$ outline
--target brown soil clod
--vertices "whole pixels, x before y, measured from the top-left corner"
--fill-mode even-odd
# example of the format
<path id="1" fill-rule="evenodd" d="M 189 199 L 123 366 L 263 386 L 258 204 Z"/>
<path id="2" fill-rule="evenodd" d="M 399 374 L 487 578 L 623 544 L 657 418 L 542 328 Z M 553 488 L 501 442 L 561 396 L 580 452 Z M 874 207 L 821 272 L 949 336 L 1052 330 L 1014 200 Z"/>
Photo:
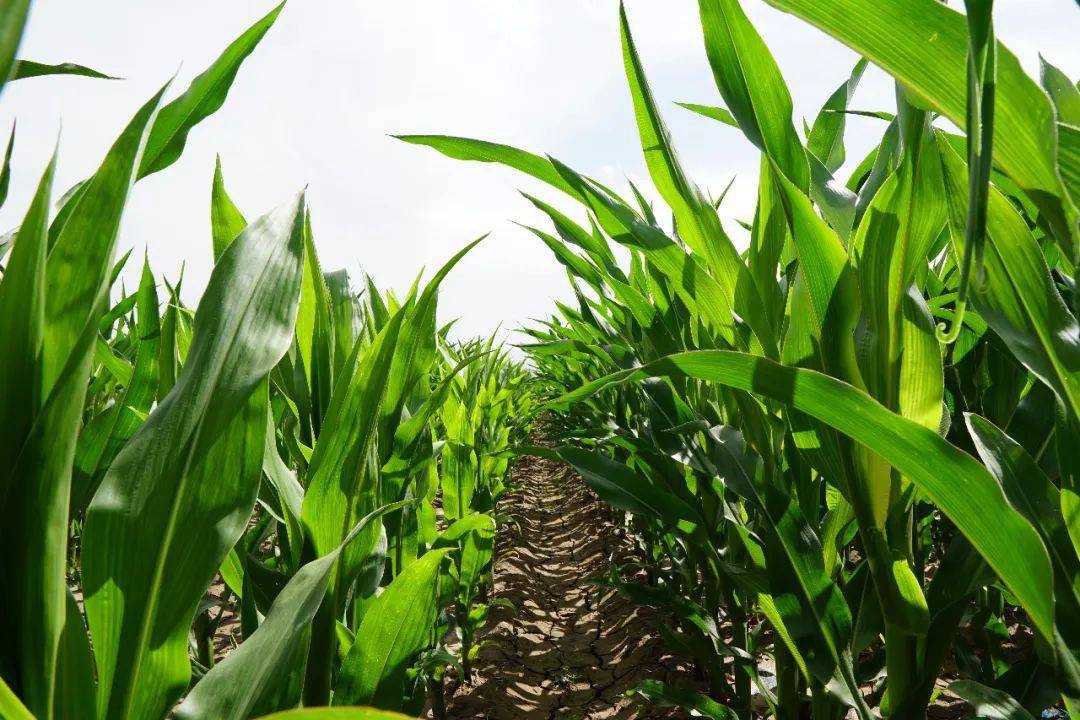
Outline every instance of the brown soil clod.
<path id="1" fill-rule="evenodd" d="M 612 513 L 572 470 L 560 463 L 540 458 L 524 458 L 514 465 L 513 490 L 500 501 L 501 510 L 515 519 L 500 530 L 495 560 L 493 597 L 509 599 L 517 611 L 495 608 L 488 626 L 479 639 L 484 644 L 475 663 L 473 683 L 455 689 L 446 706 L 450 719 L 524 720 L 585 719 L 623 720 L 686 717 L 677 711 L 657 708 L 627 692 L 647 678 L 671 682 L 690 675 L 684 663 L 665 654 L 656 626 L 663 620 L 652 609 L 639 607 L 610 590 L 589 584 L 588 580 L 605 575 L 610 566 L 635 561 L 634 548 L 611 522 Z"/>

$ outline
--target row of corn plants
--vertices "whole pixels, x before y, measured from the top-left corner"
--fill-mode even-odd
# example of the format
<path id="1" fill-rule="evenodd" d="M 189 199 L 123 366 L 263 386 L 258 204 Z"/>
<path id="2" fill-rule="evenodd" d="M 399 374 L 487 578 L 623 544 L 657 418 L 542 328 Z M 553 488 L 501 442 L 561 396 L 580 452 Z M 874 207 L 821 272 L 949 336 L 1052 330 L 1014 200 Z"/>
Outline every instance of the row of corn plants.
<path id="1" fill-rule="evenodd" d="M 117 280 L 131 253 L 116 259 L 120 222 L 133 184 L 179 159 L 189 130 L 220 107 L 240 66 L 278 18 L 280 5 L 239 37 L 177 99 L 164 104 L 167 85 L 138 110 L 93 175 L 55 201 L 53 155 L 22 222 L 0 246 L 0 425 L 0 535 L 4 544 L 0 617 L 0 718 L 387 718 L 423 712 L 428 703 L 441 718 L 444 674 L 469 682 L 477 630 L 486 622 L 499 497 L 506 490 L 509 446 L 522 443 L 532 411 L 528 372 L 491 339 L 462 343 L 448 339 L 449 326 L 436 325 L 439 284 L 477 240 L 399 297 L 367 279 L 358 293 L 345 272 L 324 272 L 315 249 L 310 212 L 303 193 L 250 223 L 228 195 L 219 161 L 211 188 L 213 273 L 196 309 L 182 301 L 182 279 L 161 280 L 145 260 L 138 287 L 129 294 Z M 58 73 L 105 77 L 91 68 L 13 60 L 29 4 L 14 2 L 0 9 L 0 77 L 15 80 Z M 10 142 L 0 181 L 3 202 L 10 177 Z M 219 646 L 225 621 L 235 625 L 224 657 Z"/>
<path id="2" fill-rule="evenodd" d="M 565 267 L 577 301 L 531 329 L 528 351 L 555 410 L 561 448 L 519 450 L 554 455 L 574 466 L 601 497 L 623 512 L 639 543 L 648 582 L 637 582 L 637 565 L 598 580 L 675 619 L 661 630 L 671 648 L 694 660 L 702 681 L 695 689 L 646 682 L 638 692 L 707 717 L 923 718 L 946 685 L 983 716 L 1021 720 L 1061 703 L 1073 714 L 1080 712 L 1080 332 L 1075 315 L 1080 187 L 1080 94 L 1074 81 L 1044 61 L 1039 85 L 994 35 L 991 0 L 967 0 L 964 14 L 935 0 L 768 0 L 847 45 L 862 57 L 812 120 L 797 127 L 789 90 L 770 51 L 737 0 L 699 0 L 704 46 L 724 106 L 687 104 L 683 107 L 718 122 L 722 141 L 747 140 L 761 151 L 756 210 L 740 224 L 749 242 L 737 244 L 717 213 L 724 195 L 708 196 L 683 171 L 623 13 L 620 18 L 624 65 L 648 171 L 667 208 L 660 214 L 634 186 L 630 200 L 557 160 L 499 144 L 450 136 L 404 136 L 453 158 L 504 164 L 552 186 L 580 205 L 577 218 L 530 196 L 551 230 L 532 229 Z M 868 62 L 895 77 L 895 108 L 869 111 L 848 107 Z M 868 155 L 846 164 L 845 124 L 851 112 L 879 119 L 884 133 Z"/>

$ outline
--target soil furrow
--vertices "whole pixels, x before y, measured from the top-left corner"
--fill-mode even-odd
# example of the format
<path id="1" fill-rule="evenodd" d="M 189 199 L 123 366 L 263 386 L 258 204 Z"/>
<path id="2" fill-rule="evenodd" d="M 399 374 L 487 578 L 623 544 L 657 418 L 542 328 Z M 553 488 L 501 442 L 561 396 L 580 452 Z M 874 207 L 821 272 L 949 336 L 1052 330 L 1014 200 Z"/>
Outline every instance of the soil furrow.
<path id="1" fill-rule="evenodd" d="M 656 708 L 626 693 L 646 678 L 675 682 L 690 675 L 686 665 L 664 653 L 657 629 L 660 618 L 652 610 L 632 605 L 612 591 L 590 585 L 588 580 L 605 575 L 611 566 L 634 561 L 634 548 L 624 532 L 612 523 L 612 513 L 566 465 L 545 459 L 523 457 L 513 468 L 513 489 L 501 502 L 501 509 L 515 520 L 503 526 L 497 544 L 493 596 L 508 599 L 517 610 L 495 608 L 475 665 L 473 684 L 457 688 L 447 704 L 450 719 L 528 720 L 674 718 L 685 716 L 676 711 Z"/>

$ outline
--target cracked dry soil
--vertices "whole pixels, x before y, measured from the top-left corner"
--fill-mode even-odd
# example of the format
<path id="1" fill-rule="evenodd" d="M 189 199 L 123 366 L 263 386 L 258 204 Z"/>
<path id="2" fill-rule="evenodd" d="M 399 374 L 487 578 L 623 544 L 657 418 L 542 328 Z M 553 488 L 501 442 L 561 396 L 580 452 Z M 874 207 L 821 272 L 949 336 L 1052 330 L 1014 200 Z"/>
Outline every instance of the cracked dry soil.
<path id="1" fill-rule="evenodd" d="M 472 684 L 457 688 L 446 704 L 449 718 L 502 720 L 686 718 L 683 712 L 655 707 L 639 697 L 625 694 L 645 678 L 674 682 L 692 677 L 687 665 L 665 653 L 656 627 L 664 620 L 653 610 L 636 606 L 612 590 L 588 584 L 588 580 L 605 575 L 611 565 L 632 562 L 637 559 L 630 539 L 613 522 L 613 514 L 568 466 L 548 459 L 521 458 L 513 469 L 515 489 L 504 497 L 499 507 L 514 520 L 503 525 L 497 543 L 492 597 L 508 598 L 517 611 L 493 607 L 487 630 L 480 634 L 484 644 L 476 661 Z"/>

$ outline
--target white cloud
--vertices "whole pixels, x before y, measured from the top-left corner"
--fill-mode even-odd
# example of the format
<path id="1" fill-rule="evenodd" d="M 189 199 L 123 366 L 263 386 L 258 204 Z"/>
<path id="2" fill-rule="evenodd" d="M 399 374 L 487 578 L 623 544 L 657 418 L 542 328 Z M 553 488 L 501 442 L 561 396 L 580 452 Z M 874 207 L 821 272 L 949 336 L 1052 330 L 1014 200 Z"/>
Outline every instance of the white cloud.
<path id="1" fill-rule="evenodd" d="M 337 0 L 292 0 L 262 45 L 246 63 L 224 109 L 193 132 L 183 160 L 136 187 L 121 237 L 125 247 L 147 248 L 155 270 L 174 277 L 183 261 L 187 267 L 185 289 L 194 300 L 210 272 L 208 201 L 214 154 L 221 152 L 229 191 L 250 217 L 265 211 L 307 182 L 323 266 L 369 271 L 383 286 L 406 287 L 422 264 L 432 270 L 469 240 L 489 230 L 494 232 L 447 279 L 440 306 L 445 319 L 460 316 L 462 332 L 487 333 L 500 323 L 511 328 L 551 310 L 551 297 L 569 298 L 564 272 L 542 245 L 510 221 L 540 222 L 517 188 L 560 199 L 508 170 L 457 162 L 392 139 L 389 133 L 424 132 L 477 136 L 549 153 L 591 175 L 647 181 L 622 70 L 615 0 L 462 0 L 443 2 L 354 3 Z M 196 0 L 187 3 L 54 0 L 35 4 L 22 56 L 48 62 L 76 61 L 127 77 L 122 83 L 52 77 L 8 85 L 0 104 L 0 128 L 20 118 L 12 195 L 0 216 L 0 228 L 16 224 L 63 121 L 59 185 L 88 175 L 131 113 L 184 61 L 177 83 L 181 88 L 239 32 L 272 6 L 268 2 Z M 758 155 L 738 133 L 676 108 L 669 101 L 720 102 L 703 52 L 695 2 L 628 1 L 628 14 L 653 87 L 690 174 L 717 193 L 735 175 L 727 217 L 750 217 Z M 798 115 L 811 117 L 855 62 L 852 53 L 796 20 L 755 1 L 745 3 L 793 87 Z M 1004 0 L 998 3 L 998 31 L 1032 69 L 1039 48 L 1074 77 L 1080 72 L 1075 11 L 1063 0 Z M 859 107 L 888 107 L 892 90 L 886 78 L 870 75 L 857 99 Z M 853 155 L 865 150 L 880 127 L 872 120 L 856 120 L 849 135 Z"/>

